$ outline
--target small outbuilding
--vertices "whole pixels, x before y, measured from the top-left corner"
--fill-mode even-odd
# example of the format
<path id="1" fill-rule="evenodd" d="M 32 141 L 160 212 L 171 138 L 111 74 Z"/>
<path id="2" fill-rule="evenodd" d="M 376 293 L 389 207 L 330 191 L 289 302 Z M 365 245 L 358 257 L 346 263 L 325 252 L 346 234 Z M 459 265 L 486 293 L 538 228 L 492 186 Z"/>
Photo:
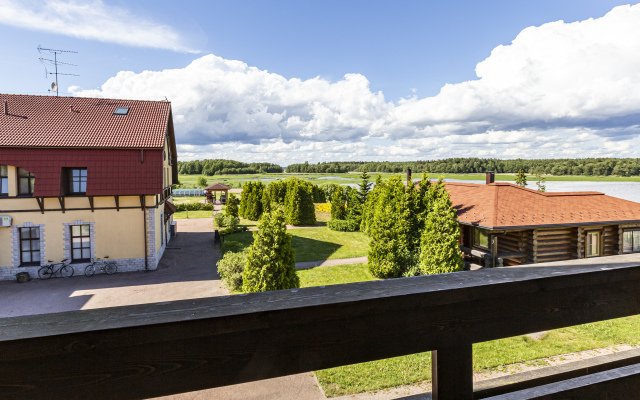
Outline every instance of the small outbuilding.
<path id="1" fill-rule="evenodd" d="M 218 182 L 209 186 L 204 189 L 207 203 L 213 203 L 220 199 L 221 204 L 225 204 L 228 197 L 228 191 L 230 190 L 230 186 L 225 185 Z M 217 192 L 222 192 L 219 198 L 217 196 Z"/>
<path id="2" fill-rule="evenodd" d="M 480 263 L 484 266 L 514 265 L 614 255 L 640 251 L 640 203 L 624 200 L 598 192 L 542 192 L 503 182 L 494 182 L 493 173 L 487 173 L 487 184 L 445 182 L 445 187 L 450 196 L 461 230 L 460 245 L 467 261 Z"/>

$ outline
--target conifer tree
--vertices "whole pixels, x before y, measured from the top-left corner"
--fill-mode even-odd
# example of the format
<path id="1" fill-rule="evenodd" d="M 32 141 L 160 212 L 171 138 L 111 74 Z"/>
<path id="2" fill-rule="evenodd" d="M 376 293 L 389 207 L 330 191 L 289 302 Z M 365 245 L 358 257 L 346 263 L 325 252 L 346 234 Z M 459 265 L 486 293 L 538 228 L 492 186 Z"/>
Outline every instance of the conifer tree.
<path id="1" fill-rule="evenodd" d="M 313 190 L 304 182 L 293 182 L 287 191 L 284 210 L 287 223 L 295 226 L 302 225 L 316 225 L 315 211 L 311 190 Z"/>
<path id="2" fill-rule="evenodd" d="M 246 218 L 247 205 L 249 201 L 249 197 L 251 196 L 252 187 L 253 185 L 251 181 L 247 181 L 243 186 L 241 194 L 241 200 L 240 198 L 239 208 L 238 212 L 240 217 Z"/>
<path id="3" fill-rule="evenodd" d="M 526 187 L 527 185 L 527 178 L 525 173 L 523 169 L 520 169 L 516 178 L 516 185 L 523 187 Z"/>
<path id="4" fill-rule="evenodd" d="M 344 203 L 343 191 L 339 188 L 334 191 L 331 203 L 331 219 L 345 220 L 346 218 L 345 201 Z"/>
<path id="5" fill-rule="evenodd" d="M 225 214 L 230 215 L 238 218 L 239 214 L 238 199 L 234 193 L 230 193 L 229 196 L 226 207 L 225 208 Z"/>
<path id="6" fill-rule="evenodd" d="M 402 276 L 408 267 L 407 260 L 411 258 L 411 244 L 410 235 L 411 227 L 407 224 L 410 212 L 407 208 L 406 188 L 399 176 L 392 176 L 389 180 L 376 195 L 373 217 L 370 223 L 369 232 L 371 237 L 370 248 L 368 255 L 368 266 L 371 273 L 378 278 L 394 278 Z"/>
<path id="7" fill-rule="evenodd" d="M 370 234 L 370 228 L 374 213 L 377 200 L 377 196 L 384 188 L 385 183 L 383 183 L 381 176 L 378 174 L 376 178 L 376 182 L 372 190 L 368 193 L 366 202 L 363 204 L 362 219 L 360 230 L 368 235 Z"/>
<path id="8" fill-rule="evenodd" d="M 426 218 L 426 225 L 421 237 L 420 270 L 421 274 L 433 274 L 453 272 L 462 270 L 464 265 L 461 255 L 458 242 L 460 235 L 460 229 L 456 217 L 456 211 L 452 208 L 448 193 L 444 190 L 438 190 L 438 196 L 434 199 L 432 207 Z"/>
<path id="9" fill-rule="evenodd" d="M 366 202 L 367 196 L 370 190 L 370 187 L 369 176 L 366 171 L 366 169 L 364 166 L 361 170 L 361 176 L 360 174 L 361 181 L 359 185 L 358 186 L 358 191 L 359 191 L 358 195 L 360 200 L 360 204 L 364 204 Z"/>
<path id="10" fill-rule="evenodd" d="M 242 291 L 247 292 L 258 292 L 296 288 L 300 285 L 296 272 L 294 255 L 291 246 L 291 235 L 287 233 L 284 217 L 279 209 L 263 215 L 258 224 L 258 231 L 254 232 L 254 240 L 249 249 L 247 257 L 247 263 L 243 273 L 243 282 Z"/>
<path id="11" fill-rule="evenodd" d="M 355 190 L 350 191 L 347 199 L 346 212 L 346 219 L 350 221 L 356 228 L 353 230 L 356 230 L 360 227 L 362 219 L 362 210 L 361 199 L 359 195 L 360 193 Z"/>

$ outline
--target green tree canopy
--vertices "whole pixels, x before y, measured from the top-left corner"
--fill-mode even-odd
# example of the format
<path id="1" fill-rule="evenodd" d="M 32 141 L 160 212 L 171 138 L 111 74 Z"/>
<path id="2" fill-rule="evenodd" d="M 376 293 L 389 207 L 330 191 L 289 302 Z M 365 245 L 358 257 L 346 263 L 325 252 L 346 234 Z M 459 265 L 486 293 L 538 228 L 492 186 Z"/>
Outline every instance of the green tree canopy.
<path id="1" fill-rule="evenodd" d="M 287 233 L 284 217 L 280 209 L 264 214 L 259 222 L 257 231 L 253 235 L 254 240 L 249 249 L 247 257 L 247 263 L 242 276 L 243 280 L 242 291 L 247 292 L 258 292 L 296 288 L 300 285 L 299 279 L 296 273 L 294 255 L 291 245 L 291 235 Z"/>
<path id="2" fill-rule="evenodd" d="M 460 235 L 460 229 L 456 217 L 456 211 L 452 208 L 448 193 L 444 190 L 440 190 L 438 195 L 434 200 L 432 208 L 426 218 L 426 224 L 421 239 L 420 266 L 420 272 L 423 274 L 435 274 L 459 271 L 463 269 L 464 265 L 460 251 L 458 242 Z"/>

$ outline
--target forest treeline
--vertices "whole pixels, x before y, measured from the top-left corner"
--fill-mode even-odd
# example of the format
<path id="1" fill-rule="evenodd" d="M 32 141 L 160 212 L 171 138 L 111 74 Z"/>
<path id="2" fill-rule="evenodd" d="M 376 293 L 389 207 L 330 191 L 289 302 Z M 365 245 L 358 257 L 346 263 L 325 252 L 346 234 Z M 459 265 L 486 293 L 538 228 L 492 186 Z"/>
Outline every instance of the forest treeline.
<path id="1" fill-rule="evenodd" d="M 427 172 L 432 173 L 482 173 L 488 171 L 494 171 L 498 173 L 517 173 L 521 168 L 528 174 L 542 173 L 556 176 L 569 175 L 606 176 L 610 175 L 623 176 L 635 176 L 640 174 L 640 158 L 595 158 L 573 159 L 511 159 L 507 160 L 495 159 L 467 158 L 450 158 L 441 160 L 394 162 L 366 162 L 362 161 L 348 162 L 326 162 L 314 164 L 302 163 L 289 165 L 286 169 L 286 173 L 341 173 L 361 171 L 363 167 L 369 172 L 381 172 L 396 173 L 406 171 L 407 168 L 411 168 L 413 173 Z"/>
<path id="2" fill-rule="evenodd" d="M 216 175 L 239 174 L 274 173 L 283 173 L 283 167 L 277 164 L 265 163 L 246 163 L 232 160 L 216 159 L 206 159 L 204 160 L 198 160 L 182 162 L 178 160 L 178 170 L 179 174 L 196 175 L 204 175 L 211 176 Z"/>

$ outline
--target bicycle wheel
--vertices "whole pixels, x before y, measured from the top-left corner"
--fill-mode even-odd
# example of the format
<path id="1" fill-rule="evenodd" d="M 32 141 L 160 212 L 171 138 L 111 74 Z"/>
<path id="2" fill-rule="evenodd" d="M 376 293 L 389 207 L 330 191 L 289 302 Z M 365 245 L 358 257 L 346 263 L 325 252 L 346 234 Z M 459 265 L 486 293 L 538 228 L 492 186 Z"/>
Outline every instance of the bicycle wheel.
<path id="1" fill-rule="evenodd" d="M 38 271 L 38 275 L 40 279 L 47 279 L 51 277 L 52 273 L 51 268 L 48 266 L 42 266 Z"/>
<path id="2" fill-rule="evenodd" d="M 95 268 L 93 264 L 92 264 L 85 266 L 84 274 L 88 277 L 90 277 L 94 275 L 95 273 Z"/>
<path id="3" fill-rule="evenodd" d="M 60 270 L 60 272 L 61 276 L 67 278 L 71 277 L 74 273 L 74 269 L 71 267 L 67 265 L 63 265 Z"/>
<path id="4" fill-rule="evenodd" d="M 115 274 L 117 271 L 117 264 L 112 262 L 105 264 L 105 272 L 110 275 Z"/>

